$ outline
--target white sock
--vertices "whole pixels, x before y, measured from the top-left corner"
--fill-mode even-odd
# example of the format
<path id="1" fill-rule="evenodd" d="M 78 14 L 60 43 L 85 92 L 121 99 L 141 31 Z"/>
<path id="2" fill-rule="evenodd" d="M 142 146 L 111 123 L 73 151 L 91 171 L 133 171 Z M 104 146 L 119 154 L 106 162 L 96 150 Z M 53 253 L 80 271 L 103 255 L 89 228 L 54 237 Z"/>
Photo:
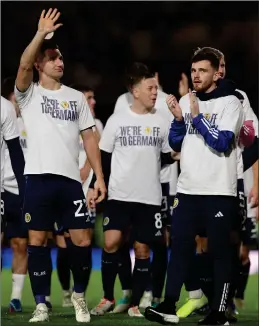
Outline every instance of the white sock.
<path id="1" fill-rule="evenodd" d="M 12 289 L 11 300 L 13 299 L 17 299 L 21 300 L 23 288 L 24 286 L 24 282 L 26 275 L 20 274 L 12 274 Z"/>
<path id="2" fill-rule="evenodd" d="M 69 290 L 63 290 L 63 296 L 67 296 L 70 295 L 71 297 L 71 291 Z"/>
<path id="3" fill-rule="evenodd" d="M 201 289 L 193 291 L 191 291 L 189 293 L 189 298 L 192 299 L 200 299 L 202 297 L 203 293 Z"/>
<path id="4" fill-rule="evenodd" d="M 84 297 L 84 293 L 78 293 L 74 292 L 74 297 L 76 298 L 80 298 Z"/>

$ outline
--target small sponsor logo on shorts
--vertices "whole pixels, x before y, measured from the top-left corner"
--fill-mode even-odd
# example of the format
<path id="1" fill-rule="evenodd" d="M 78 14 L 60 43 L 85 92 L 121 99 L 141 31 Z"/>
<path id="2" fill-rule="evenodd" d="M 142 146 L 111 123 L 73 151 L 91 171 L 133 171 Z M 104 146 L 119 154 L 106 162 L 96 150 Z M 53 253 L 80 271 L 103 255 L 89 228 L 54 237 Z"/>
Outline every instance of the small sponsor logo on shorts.
<path id="1" fill-rule="evenodd" d="M 25 222 L 28 223 L 31 221 L 31 215 L 28 213 L 26 213 L 25 216 Z"/>
<path id="2" fill-rule="evenodd" d="M 109 217 L 105 217 L 103 221 L 103 226 L 104 226 L 108 225 L 109 221 Z"/>
<path id="3" fill-rule="evenodd" d="M 178 198 L 175 198 L 174 201 L 173 205 L 173 209 L 177 207 L 179 203 L 179 202 Z"/>
<path id="4" fill-rule="evenodd" d="M 157 236 L 162 236 L 162 232 L 160 230 L 154 235 Z"/>

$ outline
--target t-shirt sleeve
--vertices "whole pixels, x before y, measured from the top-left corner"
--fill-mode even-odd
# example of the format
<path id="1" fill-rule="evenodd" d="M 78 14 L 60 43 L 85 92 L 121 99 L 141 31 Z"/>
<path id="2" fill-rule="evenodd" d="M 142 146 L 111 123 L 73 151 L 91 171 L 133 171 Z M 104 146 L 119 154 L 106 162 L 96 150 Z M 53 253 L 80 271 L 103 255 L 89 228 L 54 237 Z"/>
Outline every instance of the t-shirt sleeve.
<path id="1" fill-rule="evenodd" d="M 79 128 L 80 132 L 87 129 L 95 126 L 95 123 L 90 109 L 87 103 L 83 94 L 80 102 L 79 117 Z"/>
<path id="2" fill-rule="evenodd" d="M 6 141 L 19 137 L 19 132 L 16 114 L 15 111 L 15 109 L 11 102 L 7 101 L 4 103 L 4 107 L 1 108 L 4 112 L 3 111 L 4 115 L 2 123 L 2 128 L 3 136 Z"/>
<path id="3" fill-rule="evenodd" d="M 233 132 L 236 137 L 239 133 L 243 123 L 244 118 L 243 109 L 241 103 L 236 97 L 232 96 L 231 96 L 229 100 L 226 104 L 224 112 L 220 122 L 219 123 L 218 130 L 223 131 L 228 131 Z"/>
<path id="4" fill-rule="evenodd" d="M 113 114 L 108 120 L 104 128 L 100 141 L 99 145 L 100 149 L 106 152 L 112 153 L 115 145 L 116 137 L 116 126 L 115 117 Z"/>
<path id="5" fill-rule="evenodd" d="M 34 83 L 31 83 L 28 89 L 24 92 L 20 92 L 16 86 L 15 84 L 14 88 L 14 92 L 16 99 L 18 105 L 20 109 L 21 110 L 25 109 L 28 105 L 32 98 L 34 93 Z"/>
<path id="6" fill-rule="evenodd" d="M 169 121 L 165 120 L 164 123 L 165 127 L 166 126 L 164 131 L 164 135 L 162 141 L 162 152 L 165 153 L 172 152 L 172 150 L 169 144 L 168 136 L 169 136 L 170 125 Z"/>
<path id="7" fill-rule="evenodd" d="M 126 93 L 119 96 L 119 97 L 116 102 L 114 110 L 114 113 L 116 113 L 124 110 L 131 105 L 133 100 L 132 97 L 131 93 Z"/>

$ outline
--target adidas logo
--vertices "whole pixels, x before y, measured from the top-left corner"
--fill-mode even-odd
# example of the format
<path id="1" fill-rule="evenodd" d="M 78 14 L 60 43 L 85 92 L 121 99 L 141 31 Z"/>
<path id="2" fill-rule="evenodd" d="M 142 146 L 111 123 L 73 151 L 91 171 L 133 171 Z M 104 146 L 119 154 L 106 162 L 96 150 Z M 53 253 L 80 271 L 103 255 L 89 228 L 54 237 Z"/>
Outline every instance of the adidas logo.
<path id="1" fill-rule="evenodd" d="M 220 211 L 214 216 L 217 217 L 223 217 L 223 215 Z"/>
<path id="2" fill-rule="evenodd" d="M 161 236 L 162 234 L 160 230 L 154 235 L 157 236 Z"/>

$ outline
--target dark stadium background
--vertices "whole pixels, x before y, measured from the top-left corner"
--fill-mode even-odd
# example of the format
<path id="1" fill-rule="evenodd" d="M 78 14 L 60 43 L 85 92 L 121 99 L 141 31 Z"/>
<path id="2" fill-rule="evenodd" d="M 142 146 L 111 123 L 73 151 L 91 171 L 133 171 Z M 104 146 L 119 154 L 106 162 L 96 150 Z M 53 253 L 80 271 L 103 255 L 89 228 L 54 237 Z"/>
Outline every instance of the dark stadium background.
<path id="1" fill-rule="evenodd" d="M 202 2 L 139 2 L 86 2 L 22 2 L 1 2 L 2 19 L 1 23 L 2 35 L 2 79 L 10 75 L 15 75 L 18 67 L 20 55 L 32 38 L 37 29 L 37 23 L 42 9 L 53 8 L 57 7 L 62 13 L 60 20 L 64 25 L 56 33 L 55 37 L 64 55 L 65 67 L 64 83 L 84 82 L 94 87 L 96 91 L 97 106 L 96 107 L 97 115 L 104 123 L 112 112 L 117 98 L 124 90 L 124 71 L 127 64 L 135 60 L 143 61 L 153 66 L 159 71 L 162 85 L 166 92 L 177 94 L 178 82 L 181 72 L 189 72 L 190 67 L 189 62 L 194 49 L 198 46 L 212 46 L 218 48 L 224 52 L 226 57 L 228 77 L 234 80 L 239 88 L 246 91 L 253 107 L 258 115 L 258 1 Z"/>
<path id="2" fill-rule="evenodd" d="M 218 48 L 225 54 L 227 66 L 227 76 L 236 82 L 237 87 L 247 92 L 253 109 L 258 114 L 258 2 L 222 2 L 117 2 L 19 2 L 1 2 L 2 28 L 2 47 L 1 56 L 2 80 L 8 76 L 14 76 L 17 71 L 21 54 L 36 32 L 38 20 L 42 9 L 57 8 L 61 11 L 60 21 L 64 24 L 56 33 L 54 37 L 64 57 L 65 69 L 63 83 L 68 85 L 72 83 L 87 83 L 95 89 L 97 104 L 96 108 L 97 116 L 104 124 L 108 117 L 112 114 L 117 97 L 125 91 L 124 80 L 125 66 L 134 61 L 143 61 L 159 72 L 160 76 L 160 81 L 165 91 L 178 95 L 178 85 L 180 76 L 183 71 L 189 74 L 190 66 L 190 59 L 194 50 L 199 46 L 210 46 Z M 96 234 L 101 235 L 101 221 L 98 220 Z"/>

